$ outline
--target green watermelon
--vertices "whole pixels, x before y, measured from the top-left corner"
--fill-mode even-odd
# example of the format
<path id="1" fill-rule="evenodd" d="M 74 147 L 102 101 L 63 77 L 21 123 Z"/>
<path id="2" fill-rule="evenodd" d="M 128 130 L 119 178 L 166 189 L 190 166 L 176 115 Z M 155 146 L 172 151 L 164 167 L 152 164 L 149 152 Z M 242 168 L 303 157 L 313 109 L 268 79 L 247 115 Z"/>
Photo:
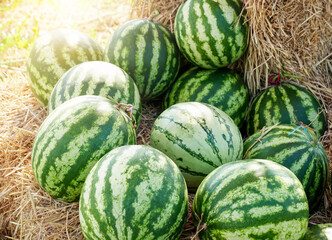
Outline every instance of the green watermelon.
<path id="1" fill-rule="evenodd" d="M 244 82 L 237 73 L 232 70 L 224 68 L 213 70 L 209 70 L 193 67 L 181 75 L 171 87 L 168 91 L 164 99 L 163 104 L 164 109 L 165 109 L 177 103 L 184 102 L 192 102 L 190 101 L 202 102 L 210 104 L 222 110 L 230 116 L 239 127 L 242 126 L 247 109 L 249 105 L 249 94 L 248 89 Z"/>
<path id="2" fill-rule="evenodd" d="M 114 64 L 125 70 L 135 81 L 142 98 L 146 100 L 150 99 L 154 99 L 166 91 L 169 86 L 173 83 L 178 73 L 180 66 L 180 55 L 173 35 L 167 28 L 160 23 L 149 19 L 136 19 L 128 22 L 121 26 L 113 33 L 109 39 L 105 49 L 105 60 Z"/>
<path id="3" fill-rule="evenodd" d="M 195 196 L 193 204 L 194 225 L 198 226 L 199 236 L 201 240 L 208 239 L 242 239 L 297 240 L 303 237 L 307 229 L 309 212 L 307 199 L 302 185 L 295 175 L 285 167 L 269 160 L 258 160 L 256 159 L 231 162 L 223 165 L 212 172 L 205 178 L 199 187 Z"/>
<path id="4" fill-rule="evenodd" d="M 34 44 L 29 56 L 27 66 L 30 88 L 35 96 L 43 106 L 47 106 L 51 92 L 57 82 L 64 73 L 72 67 L 82 62 L 104 60 L 103 51 L 99 44 L 87 35 L 78 31 L 70 29 L 59 29 L 47 33 L 41 36 Z"/>
<path id="5" fill-rule="evenodd" d="M 183 176 L 172 160 L 158 150 L 148 146 L 133 145 L 120 147 L 111 151 L 100 160 L 90 172 L 83 187 L 79 204 L 79 215 L 81 227 L 84 235 L 87 240 L 106 240 L 110 239 L 133 240 L 169 240 L 178 239 L 182 232 L 187 219 L 188 203 L 188 195 L 186 185 Z"/>
<path id="6" fill-rule="evenodd" d="M 278 85 L 272 86 L 262 91 L 259 95 L 255 97 L 249 109 L 247 120 L 247 131 L 248 135 L 251 135 L 265 126 L 271 126 L 277 123 L 289 124 L 293 124 L 297 121 L 301 122 L 311 127 L 316 130 L 316 134 L 319 136 L 323 135 L 327 127 L 327 121 L 325 112 L 320 112 L 322 107 L 314 94 L 307 90 L 305 87 L 290 83 L 283 83 Z"/>
<path id="7" fill-rule="evenodd" d="M 116 109 L 111 101 L 103 97 L 90 95 L 75 97 L 64 103 L 55 109 L 45 120 L 41 126 L 37 134 L 33 145 L 32 154 L 32 168 L 35 178 L 42 188 L 52 196 L 60 200 L 70 202 L 78 200 L 81 190 L 83 184 L 87 175 L 94 165 L 101 157 L 114 148 L 124 145 L 131 144 L 136 144 L 136 136 L 135 131 L 132 125 L 122 113 Z"/>
<path id="8" fill-rule="evenodd" d="M 101 61 L 90 61 L 88 62 L 82 63 L 75 66 L 66 72 L 59 80 L 52 91 L 48 105 L 48 113 L 52 112 L 57 106 L 70 99 L 82 95 L 97 95 L 105 97 L 110 96 L 118 103 L 130 104 L 139 111 L 133 110 L 132 112 L 137 122 L 138 127 L 141 117 L 139 113 L 141 110 L 141 101 L 139 93 L 135 83 L 129 75 L 122 69 L 112 64 Z"/>
<path id="9" fill-rule="evenodd" d="M 247 139 L 244 143 L 244 158 L 255 158 L 272 160 L 290 169 L 298 178 L 302 183 L 308 199 L 310 210 L 312 210 L 318 204 L 322 197 L 327 183 L 329 166 L 328 158 L 323 145 L 318 141 L 314 132 L 309 129 L 297 129 L 297 125 L 286 125 L 285 124 L 267 128 L 263 131 L 258 131 Z"/>
<path id="10" fill-rule="evenodd" d="M 248 43 L 248 27 L 242 15 L 243 5 L 240 0 L 186 0 L 180 7 L 176 15 L 174 27 L 175 38 L 180 50 L 187 59 L 192 63 L 200 67 L 208 69 L 215 69 L 229 65 L 239 59 L 245 51 Z"/>
<path id="11" fill-rule="evenodd" d="M 242 138 L 239 129 L 234 122 L 226 113 L 211 105 L 203 103 L 193 102 L 186 102 L 173 105 L 160 114 L 155 121 L 151 131 L 150 140 L 151 146 L 161 151 L 171 158 L 178 166 L 186 179 L 187 184 L 191 191 L 195 190 L 206 175 L 216 168 L 225 163 L 242 158 L 243 145 Z"/>
<path id="12" fill-rule="evenodd" d="M 308 228 L 307 232 L 304 237 L 303 240 L 332 240 L 332 223 L 324 223 L 320 224 L 314 225 Z"/>

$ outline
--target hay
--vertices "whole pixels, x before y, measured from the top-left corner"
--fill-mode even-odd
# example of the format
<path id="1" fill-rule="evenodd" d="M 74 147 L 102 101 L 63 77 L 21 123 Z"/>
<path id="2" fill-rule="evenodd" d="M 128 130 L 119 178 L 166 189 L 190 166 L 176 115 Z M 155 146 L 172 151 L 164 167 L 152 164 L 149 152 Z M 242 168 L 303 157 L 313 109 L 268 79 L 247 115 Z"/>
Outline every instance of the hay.
<path id="1" fill-rule="evenodd" d="M 13 46 L 0 56 L 0 197 L 0 239 L 83 239 L 79 224 L 77 203 L 70 204 L 57 201 L 52 198 L 39 187 L 33 176 L 31 166 L 31 148 L 38 129 L 46 116 L 46 110 L 39 104 L 30 91 L 27 80 L 26 61 L 29 50 Z M 321 139 L 328 153 L 330 162 L 332 163 L 332 99 L 330 78 L 331 70 L 331 60 L 327 53 L 331 53 L 331 21 L 327 18 L 330 7 L 325 1 L 297 1 L 246 1 L 247 20 L 252 27 L 251 32 L 252 38 L 246 55 L 234 67 L 246 72 L 246 79 L 253 93 L 266 86 L 266 75 L 283 69 L 287 73 L 303 76 L 302 82 L 312 90 L 324 104 L 324 108 L 329 114 L 329 130 Z M 33 1 L 23 0 L 9 11 L 0 11 L 0 23 L 14 18 L 15 21 L 5 26 L 2 31 L 12 32 L 18 24 L 24 21 L 23 33 L 27 36 L 33 36 L 33 27 L 39 28 L 41 33 L 60 27 L 69 26 L 91 35 L 104 46 L 111 32 L 119 25 L 127 21 L 132 13 L 129 4 L 104 1 L 94 1 L 93 6 L 86 1 L 80 6 L 72 6 L 76 11 L 70 10 L 70 5 L 74 5 L 73 1 L 56 0 L 51 4 L 44 1 Z M 173 30 L 173 19 L 182 0 L 140 0 L 134 7 L 136 16 L 154 16 L 155 20 L 161 21 Z M 138 131 L 138 144 L 149 143 L 150 130 L 154 120 L 161 111 L 160 102 L 153 102 L 143 104 L 143 119 Z M 310 216 L 310 224 L 332 222 L 331 195 L 329 186 L 318 210 Z M 195 233 L 190 211 L 188 221 L 181 239 L 191 239 Z M 60 10 L 54 3 L 68 4 L 65 11 Z M 296 7 L 300 7 L 298 14 L 294 13 Z M 195 195 L 191 194 L 190 205 Z M 283 46 L 282 39 L 288 37 Z M 287 10 L 296 15 L 291 16 Z M 272 25 L 275 29 L 271 32 Z"/>
<path id="2" fill-rule="evenodd" d="M 234 65 L 245 74 L 245 78 L 252 93 L 256 94 L 258 90 L 265 88 L 269 85 L 268 76 L 273 73 L 281 72 L 302 77 L 301 83 L 318 92 L 323 92 L 328 94 L 330 102 L 332 99 L 331 78 L 332 70 L 332 47 L 331 2 L 327 2 L 323 0 L 304 0 L 300 1 L 294 0 L 285 1 L 269 0 L 263 1 L 247 0 L 243 0 L 246 13 L 246 21 L 249 25 L 249 46 L 246 54 Z M 164 24 L 172 31 L 175 31 L 173 25 L 177 10 L 184 0 L 173 0 L 169 1 L 157 0 L 137 0 L 134 5 L 135 11 L 139 17 L 149 16 Z"/>

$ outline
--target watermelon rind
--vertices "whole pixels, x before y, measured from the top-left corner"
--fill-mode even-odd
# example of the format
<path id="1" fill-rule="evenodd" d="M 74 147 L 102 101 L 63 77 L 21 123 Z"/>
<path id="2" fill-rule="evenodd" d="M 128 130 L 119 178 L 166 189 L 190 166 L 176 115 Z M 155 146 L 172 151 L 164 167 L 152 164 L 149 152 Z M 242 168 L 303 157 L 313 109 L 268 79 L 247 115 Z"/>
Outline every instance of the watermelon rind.
<path id="1" fill-rule="evenodd" d="M 111 97 L 116 105 L 121 104 L 128 105 L 132 105 L 133 107 L 132 113 L 136 121 L 137 128 L 141 120 L 141 115 L 138 113 L 142 112 L 140 95 L 136 85 L 132 78 L 123 70 L 113 64 L 102 61 L 89 61 L 77 65 L 68 70 L 59 80 L 55 86 L 51 94 L 48 105 L 48 113 L 52 112 L 56 107 L 72 98 L 83 95 L 96 95 L 108 98 Z"/>
<path id="2" fill-rule="evenodd" d="M 186 222 L 188 209 L 188 195 L 186 185 L 183 176 L 175 164 L 166 155 L 151 147 L 142 145 L 134 145 L 120 147 L 111 151 L 100 160 L 90 172 L 83 187 L 79 204 L 79 215 L 81 227 L 85 238 L 89 240 L 103 240 L 114 239 L 129 240 L 133 239 L 140 240 L 170 240 L 179 238 Z"/>
<path id="3" fill-rule="evenodd" d="M 302 185 L 295 175 L 289 170 L 281 165 L 268 160 L 252 159 L 232 162 L 221 166 L 209 174 L 202 182 L 197 191 L 193 204 L 194 225 L 198 226 L 199 239 L 278 239 L 282 240 L 286 239 L 290 240 L 301 239 L 305 234 L 307 229 L 309 212 L 307 199 Z"/>
<path id="4" fill-rule="evenodd" d="M 190 191 L 195 191 L 198 186 L 207 174 L 216 168 L 225 163 L 241 159 L 243 148 L 243 142 L 241 134 L 238 128 L 234 122 L 226 113 L 211 105 L 205 103 L 193 102 L 177 103 L 168 108 L 159 115 L 152 126 L 150 137 L 150 145 L 155 148 L 161 151 L 171 158 L 178 166 L 186 179 L 187 185 Z"/>
<path id="5" fill-rule="evenodd" d="M 195 65 L 207 69 L 215 69 L 226 66 L 238 60 L 244 53 L 248 44 L 248 25 L 244 21 L 244 14 L 242 1 L 237 0 L 186 0 L 180 7 L 176 15 L 174 26 L 174 32 L 177 43 L 181 52 L 185 57 L 189 61 Z"/>
<path id="6" fill-rule="evenodd" d="M 120 26 L 109 38 L 105 48 L 105 57 L 106 61 L 114 64 L 120 67 L 128 73 L 134 80 L 139 90 L 142 100 L 148 100 L 155 99 L 165 92 L 174 81 L 179 71 L 180 65 L 180 54 L 173 35 L 165 26 L 158 22 L 151 19 L 134 19 Z"/>
<path id="7" fill-rule="evenodd" d="M 313 210 L 320 202 L 324 193 L 327 182 L 329 171 L 329 164 L 326 152 L 323 146 L 318 140 L 316 135 L 312 130 L 305 128 L 301 128 L 296 125 L 281 124 L 274 126 L 265 128 L 265 129 L 257 132 L 244 141 L 244 158 L 257 158 L 270 160 L 278 163 L 290 169 L 298 178 L 302 183 L 308 199 L 310 210 Z"/>
<path id="8" fill-rule="evenodd" d="M 80 195 L 81 189 L 87 175 L 97 161 L 108 152 L 117 147 L 129 144 L 136 144 L 136 134 L 131 122 L 125 117 L 125 113 L 118 111 L 110 100 L 99 96 L 86 95 L 74 98 L 64 103 L 55 109 L 44 121 L 39 129 L 33 144 L 31 162 L 32 160 L 32 168 L 35 178 L 41 187 L 54 198 L 67 202 L 77 201 Z"/>
<path id="9" fill-rule="evenodd" d="M 249 103 L 250 98 L 248 89 L 242 78 L 234 71 L 230 69 L 224 68 L 213 70 L 209 70 L 196 67 L 193 67 L 182 74 L 168 90 L 163 102 L 163 108 L 165 109 L 177 103 L 184 102 L 190 102 L 194 101 L 207 103 L 214 106 L 228 114 L 240 128 L 244 122 L 245 117 Z"/>
<path id="10" fill-rule="evenodd" d="M 34 44 L 28 58 L 27 67 L 29 78 L 29 85 L 34 95 L 43 106 L 47 106 L 51 93 L 54 87 L 63 74 L 72 67 L 80 63 L 88 61 L 104 61 L 103 50 L 97 42 L 89 36 L 84 33 L 71 29 L 61 28 L 56 30 L 43 34 Z"/>
<path id="11" fill-rule="evenodd" d="M 307 125 L 314 129 L 318 137 L 322 136 L 327 128 L 327 120 L 325 112 L 316 96 L 303 86 L 297 84 L 286 82 L 270 87 L 265 89 L 255 97 L 248 110 L 247 123 L 247 133 L 250 135 L 261 129 L 265 126 L 268 127 L 278 123 L 285 124 L 294 124 L 299 123 Z"/>

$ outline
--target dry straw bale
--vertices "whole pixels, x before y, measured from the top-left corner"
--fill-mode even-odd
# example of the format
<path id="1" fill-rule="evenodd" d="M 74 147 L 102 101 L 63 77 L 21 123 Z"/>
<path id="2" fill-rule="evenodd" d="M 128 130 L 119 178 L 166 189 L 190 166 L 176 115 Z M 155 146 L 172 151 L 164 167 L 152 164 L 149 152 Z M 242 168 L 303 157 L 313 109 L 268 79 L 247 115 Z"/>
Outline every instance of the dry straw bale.
<path id="1" fill-rule="evenodd" d="M 268 76 L 272 73 L 282 72 L 303 77 L 301 83 L 317 91 L 321 90 L 327 92 L 331 101 L 332 95 L 331 85 L 332 63 L 332 45 L 331 2 L 323 0 L 291 0 L 287 1 L 269 0 L 258 1 L 254 0 L 243 0 L 244 5 L 246 22 L 249 24 L 249 44 L 248 51 L 236 65 L 236 68 L 243 72 L 252 92 L 255 93 L 259 90 L 268 86 Z M 151 17 L 155 20 L 164 24 L 174 31 L 174 20 L 178 9 L 185 0 L 173 0 L 169 1 L 157 0 L 137 0 L 134 4 L 134 9 L 139 17 Z"/>

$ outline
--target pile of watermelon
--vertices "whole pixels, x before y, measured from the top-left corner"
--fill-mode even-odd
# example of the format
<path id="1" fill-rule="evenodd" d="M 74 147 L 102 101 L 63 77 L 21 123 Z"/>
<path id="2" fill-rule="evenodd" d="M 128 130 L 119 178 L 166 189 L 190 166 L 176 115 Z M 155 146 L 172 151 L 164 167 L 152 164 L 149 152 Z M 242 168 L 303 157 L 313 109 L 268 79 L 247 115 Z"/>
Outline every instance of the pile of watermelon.
<path id="1" fill-rule="evenodd" d="M 29 83 L 32 91 L 41 104 L 48 108 L 48 115 L 39 130 L 34 142 L 32 152 L 32 167 L 35 178 L 42 188 L 56 199 L 67 202 L 79 201 L 79 214 L 82 230 L 86 239 L 179 239 L 187 221 L 188 209 L 188 192 L 195 193 L 192 214 L 199 239 L 300 239 L 307 233 L 309 210 L 313 212 L 320 202 L 327 184 L 329 166 L 326 152 L 319 140 L 327 128 L 326 116 L 317 98 L 306 88 L 295 83 L 281 82 L 269 87 L 256 96 L 250 97 L 248 88 L 241 74 L 228 67 L 245 53 L 248 43 L 248 25 L 244 20 L 243 6 L 239 0 L 187 0 L 179 7 L 174 24 L 174 36 L 166 27 L 150 18 L 132 20 L 119 27 L 110 37 L 103 51 L 101 46 L 88 36 L 75 30 L 61 29 L 46 34 L 35 43 L 28 60 Z M 142 102 L 158 101 L 164 110 L 156 119 L 151 130 L 150 145 L 137 145 L 136 133 L 141 121 Z M 184 59 L 191 64 L 183 64 Z"/>

